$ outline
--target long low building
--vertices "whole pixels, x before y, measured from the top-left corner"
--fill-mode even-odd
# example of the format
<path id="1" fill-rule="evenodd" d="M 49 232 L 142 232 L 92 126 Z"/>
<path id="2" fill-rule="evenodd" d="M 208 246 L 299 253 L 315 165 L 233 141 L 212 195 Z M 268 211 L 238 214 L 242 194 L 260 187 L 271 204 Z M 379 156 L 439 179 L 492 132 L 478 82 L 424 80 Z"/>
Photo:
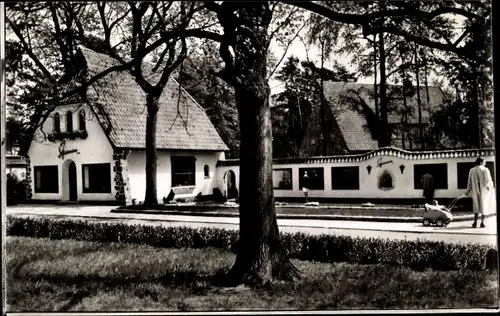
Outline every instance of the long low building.
<path id="1" fill-rule="evenodd" d="M 494 149 L 476 149 L 429 151 L 406 151 L 390 147 L 375 150 L 364 154 L 321 157 L 275 159 L 273 163 L 273 176 L 274 194 L 277 200 L 281 199 L 300 198 L 304 196 L 302 189 L 305 172 L 309 176 L 309 197 L 318 199 L 370 201 L 413 200 L 422 198 L 423 192 L 421 179 L 424 174 L 428 173 L 433 176 L 435 185 L 435 198 L 440 199 L 453 199 L 463 194 L 467 186 L 468 172 L 475 164 L 475 160 L 480 156 L 485 159 L 486 165 L 495 181 Z M 218 189 L 228 197 L 239 189 L 239 160 L 225 160 L 217 162 Z"/>
<path id="2" fill-rule="evenodd" d="M 274 195 L 277 200 L 303 200 L 302 187 L 306 171 L 309 178 L 309 198 L 321 201 L 352 202 L 384 202 L 388 203 L 401 202 L 412 203 L 422 198 L 423 190 L 421 180 L 422 176 L 427 173 L 432 174 L 436 188 L 435 199 L 450 200 L 462 195 L 467 187 L 468 173 L 479 156 L 484 159 L 495 183 L 495 149 L 473 149 L 424 152 L 411 152 L 393 148 L 382 148 L 365 154 L 321 157 L 275 159 L 273 165 L 273 175 Z M 194 158 L 193 163 L 187 164 L 191 156 L 187 153 L 181 156 L 175 155 L 167 156 L 161 151 L 159 157 L 161 161 L 183 159 L 186 166 L 183 173 L 192 175 L 188 184 L 175 182 L 171 179 L 178 175 L 169 168 L 158 168 L 159 193 L 160 202 L 172 190 L 176 193 L 176 197 L 190 198 L 199 195 L 210 197 L 217 188 L 226 198 L 234 198 L 238 196 L 240 178 L 239 161 L 221 159 L 213 163 L 206 163 L 204 159 Z M 35 193 L 30 197 L 36 201 L 59 201 L 72 200 L 85 202 L 90 201 L 114 201 L 118 204 L 131 203 L 134 198 L 138 204 L 143 201 L 145 190 L 143 183 L 145 161 L 139 163 L 134 154 L 127 155 L 123 164 L 129 170 L 128 177 L 122 179 L 123 187 L 132 189 L 127 200 L 116 194 L 117 188 L 108 188 L 113 194 L 107 194 L 99 192 L 77 195 L 73 198 L 62 193 L 70 186 L 69 178 L 61 176 L 54 179 L 54 193 L 40 192 L 35 184 L 40 176 L 36 176 L 29 191 Z M 9 161 L 23 161 L 22 165 L 16 164 L 16 168 L 23 168 L 27 160 L 27 174 L 35 172 L 38 168 L 29 163 L 29 157 L 10 157 Z M 98 179 L 103 183 L 107 180 L 102 173 Z M 53 165 L 55 177 L 61 173 Z M 113 167 L 113 175 L 120 171 Z"/>

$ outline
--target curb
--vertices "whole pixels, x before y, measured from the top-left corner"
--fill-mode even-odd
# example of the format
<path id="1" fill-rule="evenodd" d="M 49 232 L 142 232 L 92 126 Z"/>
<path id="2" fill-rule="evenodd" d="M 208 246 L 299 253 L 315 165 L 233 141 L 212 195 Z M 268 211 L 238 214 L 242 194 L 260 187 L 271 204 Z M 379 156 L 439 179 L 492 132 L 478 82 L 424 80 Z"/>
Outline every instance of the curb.
<path id="1" fill-rule="evenodd" d="M 339 229 L 344 230 L 380 231 L 395 233 L 414 234 L 426 234 L 438 232 L 440 234 L 456 234 L 456 231 L 448 231 L 440 229 L 440 230 L 431 232 L 427 231 L 419 231 L 397 230 L 389 230 L 379 229 L 363 228 L 341 227 L 336 227 L 316 225 L 317 226 L 292 225 L 280 224 L 280 227 L 300 227 L 315 228 L 333 230 Z M 100 222 L 115 221 L 119 221 L 121 218 L 111 217 L 106 217 L 80 216 L 76 215 L 72 216 L 60 215 L 39 215 L 18 213 L 9 215 L 14 217 L 21 218 L 26 217 L 30 218 L 37 217 L 48 217 L 57 220 L 73 219 L 83 221 L 95 221 Z M 485 236 L 487 235 L 496 236 L 496 234 L 488 234 L 476 232 L 462 232 L 462 234 L 480 236 Z M 171 220 L 165 219 L 150 220 L 148 219 L 138 219 L 139 221 L 156 222 L 171 222 Z M 239 225 L 235 224 L 222 222 L 212 222 L 209 224 L 220 224 Z M 222 228 L 231 230 L 236 228 Z M 141 225 L 152 225 L 147 223 Z M 197 224 L 201 222 L 193 222 Z"/>
<path id="2" fill-rule="evenodd" d="M 388 222 L 417 223 L 421 222 L 421 217 L 389 217 L 367 216 L 357 216 L 335 215 L 300 214 L 276 214 L 277 219 L 300 219 L 329 220 L 352 221 Z M 198 216 L 221 217 L 239 217 L 239 212 L 233 212 L 229 213 L 223 212 L 217 212 L 209 211 L 205 212 L 185 211 L 172 211 L 168 210 L 162 211 L 133 210 L 117 209 L 113 209 L 109 212 L 115 213 L 132 214 L 168 215 L 179 215 Z M 453 218 L 454 222 L 468 221 L 473 220 L 474 216 L 472 215 L 465 215 L 461 216 L 457 216 Z M 485 219 L 496 215 L 496 213 L 486 215 Z"/>

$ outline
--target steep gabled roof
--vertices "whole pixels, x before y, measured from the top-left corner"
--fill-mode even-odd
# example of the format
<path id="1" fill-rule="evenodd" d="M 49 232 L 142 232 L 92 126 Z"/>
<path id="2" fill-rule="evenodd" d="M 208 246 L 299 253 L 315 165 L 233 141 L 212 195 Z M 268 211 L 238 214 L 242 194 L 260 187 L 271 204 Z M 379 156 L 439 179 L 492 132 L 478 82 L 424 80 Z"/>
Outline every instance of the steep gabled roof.
<path id="1" fill-rule="evenodd" d="M 335 116 L 343 137 L 349 150 L 354 151 L 364 151 L 378 149 L 378 142 L 374 139 L 372 131 L 370 129 L 365 110 L 369 109 L 374 115 L 375 111 L 375 100 L 373 96 L 374 86 L 369 84 L 338 82 L 324 82 L 324 93 L 330 107 Z M 437 109 L 446 100 L 440 88 L 435 86 L 429 86 L 428 90 L 424 87 L 420 87 L 422 118 L 422 123 L 428 123 L 431 112 Z M 388 85 L 388 94 L 392 103 L 390 106 L 402 108 L 404 104 L 401 94 L 399 86 Z M 408 123 L 413 124 L 418 124 L 418 109 L 417 96 L 416 93 L 411 98 L 407 98 L 407 107 L 413 113 L 408 116 Z M 402 115 L 397 113 L 397 111 L 388 111 L 388 123 L 401 123 Z M 427 90 L 429 94 L 429 102 L 427 102 Z"/>
<path id="2" fill-rule="evenodd" d="M 129 71 L 114 71 L 89 86 L 86 91 L 86 101 L 93 109 L 114 147 L 120 148 L 145 149 L 147 112 L 146 105 L 146 95 Z M 170 78 L 160 98 L 160 107 L 157 120 L 157 149 L 186 150 L 200 150 L 217 151 L 228 150 L 204 110 L 174 79 Z M 87 80 L 120 62 L 111 57 L 80 46 L 80 50 L 85 61 L 85 75 Z M 147 69 L 151 65 L 144 65 Z M 147 78 L 151 82 L 151 78 Z"/>

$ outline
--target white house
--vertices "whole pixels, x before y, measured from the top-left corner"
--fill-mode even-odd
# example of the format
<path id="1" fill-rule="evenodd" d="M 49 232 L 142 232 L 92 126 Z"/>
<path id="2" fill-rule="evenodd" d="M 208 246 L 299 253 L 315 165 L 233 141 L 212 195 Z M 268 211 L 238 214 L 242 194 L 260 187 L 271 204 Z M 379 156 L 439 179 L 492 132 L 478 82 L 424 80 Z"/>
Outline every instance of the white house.
<path id="1" fill-rule="evenodd" d="M 144 200 L 146 179 L 145 175 L 146 107 L 146 95 L 127 70 L 111 73 L 86 88 L 84 92 L 68 98 L 54 109 L 35 133 L 27 153 L 27 178 L 31 184 L 28 194 L 33 200 L 76 201 L 114 201 L 120 203 L 130 203 L 134 198 L 139 202 Z M 171 78 L 160 99 L 157 126 L 157 190 L 159 202 L 173 189 L 177 196 L 210 195 L 214 186 L 216 165 L 227 148 L 204 111 L 198 103 Z M 79 53 L 83 64 L 81 74 L 65 86 L 65 92 L 77 86 L 81 79 L 88 79 L 119 62 L 111 57 L 80 46 Z"/>

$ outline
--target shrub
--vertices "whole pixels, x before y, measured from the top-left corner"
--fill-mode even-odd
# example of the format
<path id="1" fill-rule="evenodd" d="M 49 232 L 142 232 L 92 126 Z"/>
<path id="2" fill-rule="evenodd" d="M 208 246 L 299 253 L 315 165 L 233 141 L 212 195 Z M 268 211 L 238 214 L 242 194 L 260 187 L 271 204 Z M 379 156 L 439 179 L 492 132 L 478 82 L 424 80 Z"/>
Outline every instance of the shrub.
<path id="1" fill-rule="evenodd" d="M 429 268 L 437 270 L 456 270 L 463 269 L 482 270 L 487 268 L 487 254 L 496 256 L 497 252 L 492 246 L 479 244 L 449 244 L 442 242 L 395 240 L 387 240 L 376 238 L 364 238 L 334 235 L 307 235 L 303 233 L 281 233 L 281 240 L 290 257 L 303 260 L 326 262 L 345 262 L 367 264 L 382 263 L 409 267 L 416 270 L 423 270 Z M 219 248 L 236 253 L 238 246 L 238 231 L 211 228 L 165 227 L 161 226 L 131 225 L 119 223 L 98 223 L 75 220 L 55 220 L 44 218 L 23 218 L 7 216 L 7 234 L 13 236 L 46 237 L 53 239 L 73 239 L 85 241 L 118 242 L 145 244 L 157 247 L 172 248 L 204 248 L 208 247 Z"/>

